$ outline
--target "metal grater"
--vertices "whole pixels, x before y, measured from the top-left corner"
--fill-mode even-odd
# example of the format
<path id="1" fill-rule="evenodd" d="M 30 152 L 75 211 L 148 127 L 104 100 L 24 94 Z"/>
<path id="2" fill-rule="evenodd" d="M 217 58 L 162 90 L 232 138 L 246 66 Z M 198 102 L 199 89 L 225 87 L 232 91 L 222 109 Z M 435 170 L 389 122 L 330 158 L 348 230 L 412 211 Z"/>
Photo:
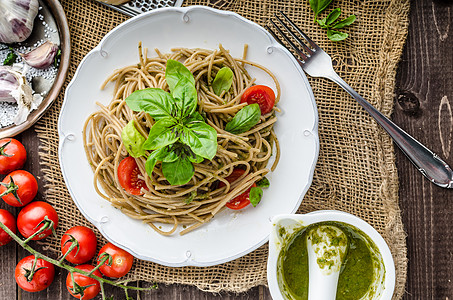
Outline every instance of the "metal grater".
<path id="1" fill-rule="evenodd" d="M 101 3 L 112 8 L 113 9 L 123 13 L 130 16 L 135 16 L 142 13 L 155 9 L 166 7 L 181 7 L 184 0 L 131 0 L 131 1 L 121 5 L 113 5 L 109 4 L 99 1 Z"/>

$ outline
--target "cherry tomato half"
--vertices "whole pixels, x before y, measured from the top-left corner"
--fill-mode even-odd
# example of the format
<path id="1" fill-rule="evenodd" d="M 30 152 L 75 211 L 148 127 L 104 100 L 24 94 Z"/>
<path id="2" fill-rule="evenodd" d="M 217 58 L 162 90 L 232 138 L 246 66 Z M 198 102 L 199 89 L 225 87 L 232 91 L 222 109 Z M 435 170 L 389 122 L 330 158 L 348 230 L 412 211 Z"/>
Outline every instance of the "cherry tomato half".
<path id="1" fill-rule="evenodd" d="M 124 188 L 127 193 L 134 195 L 143 195 L 140 188 L 148 189 L 146 185 L 145 181 L 139 178 L 140 172 L 137 164 L 134 158 L 129 156 L 121 161 L 118 167 L 118 178 L 120 185 Z"/>
<path id="2" fill-rule="evenodd" d="M 19 213 L 17 220 L 17 226 L 19 231 L 25 238 L 29 237 L 45 225 L 44 224 L 38 225 L 45 219 L 46 215 L 48 219 L 54 222 L 53 226 L 55 230 L 58 225 L 58 217 L 56 212 L 54 208 L 49 204 L 45 202 L 40 201 L 36 201 L 29 204 L 22 209 Z M 32 240 L 39 240 L 43 239 L 52 233 L 51 227 L 33 238 Z"/>
<path id="3" fill-rule="evenodd" d="M 26 171 L 22 170 L 18 170 L 10 173 L 4 178 L 0 186 L 0 194 L 3 200 L 8 204 L 12 206 L 19 207 L 25 206 L 33 200 L 37 193 L 38 189 L 38 184 L 34 176 L 30 173 Z"/>
<path id="4" fill-rule="evenodd" d="M 7 227 L 14 233 L 16 233 L 16 221 L 14 217 L 9 211 L 2 209 L 0 209 L 0 222 L 2 223 Z M 12 240 L 12 237 L 7 234 L 4 230 L 0 228 L 0 246 L 6 245 L 8 243 Z"/>
<path id="5" fill-rule="evenodd" d="M 18 140 L 10 138 L 4 138 L 0 140 L 0 174 L 7 174 L 15 170 L 21 169 L 25 163 L 27 155 L 25 148 Z"/>
<path id="6" fill-rule="evenodd" d="M 116 246 L 111 243 L 108 243 L 104 246 L 103 246 L 99 252 L 97 263 L 99 264 L 102 257 L 104 253 L 108 253 L 112 258 L 112 262 L 109 266 L 107 260 L 99 269 L 103 275 L 114 278 L 119 278 L 125 275 L 129 272 L 132 267 L 133 263 L 133 256 L 126 251 Z"/>
<path id="7" fill-rule="evenodd" d="M 243 193 L 234 198 L 228 202 L 227 202 L 226 206 L 231 209 L 235 210 L 239 210 L 249 205 L 250 203 L 249 196 L 250 198 L 250 191 L 252 187 L 256 187 L 256 183 L 253 183 L 253 185 Z M 229 176 L 225 178 L 229 183 L 233 183 L 240 177 L 245 173 L 245 170 L 239 169 L 234 169 L 232 173 Z M 220 182 L 219 187 L 221 187 L 225 186 L 224 182 Z"/>
<path id="8" fill-rule="evenodd" d="M 61 243 L 61 249 L 64 256 L 67 253 L 72 244 L 71 239 L 72 237 L 78 242 L 79 248 L 75 248 L 66 256 L 66 260 L 74 264 L 80 264 L 85 263 L 94 257 L 96 253 L 97 241 L 96 235 L 94 233 L 91 229 L 83 226 L 76 226 L 71 228 L 62 236 Z"/>
<path id="9" fill-rule="evenodd" d="M 274 105 L 275 101 L 275 94 L 272 89 L 266 86 L 262 85 L 256 85 L 250 87 L 246 90 L 244 92 L 241 98 L 241 103 L 247 102 L 248 104 L 252 104 L 256 103 L 259 105 L 262 115 L 269 113 L 272 109 Z"/>
<path id="10" fill-rule="evenodd" d="M 17 265 L 15 269 L 15 279 L 18 285 L 24 290 L 30 292 L 36 292 L 41 291 L 49 287 L 54 278 L 55 272 L 54 265 L 42 259 L 38 259 L 35 268 L 35 272 L 30 282 L 27 278 L 32 270 L 35 257 L 33 254 L 22 259 Z"/>
<path id="11" fill-rule="evenodd" d="M 70 294 L 76 298 L 80 299 L 87 300 L 91 299 L 98 295 L 100 291 L 100 284 L 97 280 L 78 273 L 74 271 L 73 275 L 75 283 L 81 287 L 82 287 L 83 291 L 76 293 L 74 290 L 74 286 L 72 280 L 70 272 L 66 279 L 66 286 Z M 76 267 L 78 269 L 82 271 L 89 272 L 95 267 L 86 263 L 85 265 L 80 265 Z M 102 277 L 101 273 L 97 270 L 92 274 L 99 277 Z"/>

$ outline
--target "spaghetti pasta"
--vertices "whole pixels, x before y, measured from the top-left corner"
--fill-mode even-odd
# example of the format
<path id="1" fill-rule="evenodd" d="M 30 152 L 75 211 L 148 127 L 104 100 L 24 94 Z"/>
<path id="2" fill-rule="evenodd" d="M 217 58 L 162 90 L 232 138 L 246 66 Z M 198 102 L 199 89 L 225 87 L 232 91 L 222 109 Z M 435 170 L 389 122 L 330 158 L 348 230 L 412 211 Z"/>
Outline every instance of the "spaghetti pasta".
<path id="1" fill-rule="evenodd" d="M 226 203 L 241 194 L 271 171 L 266 167 L 275 147 L 275 160 L 270 170 L 275 169 L 280 155 L 277 139 L 273 129 L 278 109 L 275 105 L 271 112 L 261 116 L 259 122 L 248 131 L 235 135 L 225 130 L 225 126 L 240 109 L 248 104 L 240 102 L 242 93 L 256 82 L 248 73 L 245 67 L 250 66 L 262 69 L 274 80 L 277 92 L 275 104 L 280 99 L 280 86 L 274 75 L 267 68 L 247 60 L 245 46 L 243 58 L 234 58 L 221 45 L 215 50 L 176 48 L 169 54 L 163 54 L 157 50 L 158 57 L 147 58 L 147 49 L 143 49 L 139 44 L 139 64 L 118 69 L 106 79 L 101 89 L 109 83 L 114 83 L 114 98 L 107 107 L 99 103 L 100 110 L 90 115 L 84 126 L 84 145 L 86 154 L 94 173 L 94 183 L 97 193 L 128 216 L 145 222 L 162 235 L 172 235 L 181 224 L 185 227 L 179 234 L 184 234 L 206 223 L 225 207 Z M 166 62 L 170 59 L 181 61 L 193 74 L 198 95 L 198 111 L 217 132 L 217 152 L 213 159 L 194 164 L 195 174 L 186 185 L 176 186 L 170 185 L 162 173 L 161 163 L 157 163 L 151 176 L 146 173 L 145 168 L 146 157 L 135 158 L 141 174 L 140 178 L 145 181 L 148 190 L 142 189 L 143 195 L 130 195 L 119 185 L 117 172 L 119 164 L 128 154 L 121 137 L 121 132 L 129 121 L 133 120 L 139 133 L 146 137 L 155 122 L 151 116 L 144 112 L 134 112 L 126 104 L 125 99 L 134 91 L 152 87 L 168 90 L 165 75 Z M 210 84 L 218 71 L 227 65 L 233 72 L 233 82 L 229 90 L 218 95 L 214 93 Z M 236 167 L 245 170 L 242 176 L 231 184 L 226 179 Z M 164 231 L 160 223 L 173 225 L 170 230 Z"/>

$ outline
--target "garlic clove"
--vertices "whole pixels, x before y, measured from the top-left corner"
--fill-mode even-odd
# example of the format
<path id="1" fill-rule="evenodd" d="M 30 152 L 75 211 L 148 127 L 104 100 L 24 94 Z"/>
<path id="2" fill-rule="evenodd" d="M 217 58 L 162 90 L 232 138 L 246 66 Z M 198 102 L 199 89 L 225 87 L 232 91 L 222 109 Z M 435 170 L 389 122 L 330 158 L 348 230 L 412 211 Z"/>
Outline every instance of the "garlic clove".
<path id="1" fill-rule="evenodd" d="M 21 42 L 27 39 L 30 35 L 32 31 L 34 23 L 34 20 L 38 12 L 39 4 L 38 0 L 0 0 L 0 42 L 9 44 L 10 43 Z"/>
<path id="2" fill-rule="evenodd" d="M 33 94 L 32 88 L 27 84 L 19 86 L 21 87 L 18 90 L 20 96 L 19 97 L 17 102 L 18 104 L 18 110 L 17 114 L 13 120 L 16 125 L 23 123 L 27 120 L 27 118 L 31 111 L 37 108 L 42 101 L 42 96 L 38 94 Z"/>
<path id="3" fill-rule="evenodd" d="M 20 84 L 20 78 L 17 73 L 18 72 L 13 71 L 11 67 L 7 66 L 0 66 L 0 102 L 7 102 L 12 103 L 16 102 L 16 98 L 14 97 L 12 93 L 17 90 Z"/>
<path id="4" fill-rule="evenodd" d="M 47 40 L 45 43 L 31 51 L 26 54 L 20 54 L 26 63 L 31 66 L 39 69 L 43 69 L 47 68 L 54 63 L 55 57 L 58 51 L 58 46 Z"/>

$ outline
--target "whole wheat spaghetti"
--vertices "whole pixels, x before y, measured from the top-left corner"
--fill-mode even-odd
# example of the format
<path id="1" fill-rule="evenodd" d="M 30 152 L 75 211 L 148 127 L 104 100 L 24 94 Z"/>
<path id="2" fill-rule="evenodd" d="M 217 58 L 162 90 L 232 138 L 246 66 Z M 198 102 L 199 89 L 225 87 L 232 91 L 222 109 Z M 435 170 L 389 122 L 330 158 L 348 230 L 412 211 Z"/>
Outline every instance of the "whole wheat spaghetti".
<path id="1" fill-rule="evenodd" d="M 255 82 L 244 68 L 250 66 L 262 69 L 274 80 L 276 89 L 276 104 L 280 97 L 280 86 L 274 75 L 264 67 L 245 59 L 246 47 L 243 58 L 234 58 L 221 45 L 215 50 L 176 48 L 169 54 L 163 54 L 156 50 L 158 57 L 147 58 L 147 50 L 139 46 L 139 63 L 116 70 L 104 83 L 102 89 L 110 82 L 114 84 L 114 96 L 108 107 L 98 103 L 100 110 L 89 116 L 84 125 L 84 145 L 86 154 L 94 173 L 94 183 L 96 191 L 114 206 L 130 217 L 141 220 L 161 234 L 169 235 L 175 232 L 180 224 L 185 228 L 179 234 L 184 234 L 206 223 L 225 207 L 225 204 L 248 189 L 270 171 L 267 167 L 268 162 L 275 147 L 275 159 L 271 171 L 277 166 L 279 155 L 278 141 L 272 126 L 276 122 L 275 111 L 279 110 L 275 106 L 271 112 L 262 116 L 259 122 L 247 132 L 236 135 L 224 130 L 227 123 L 246 103 L 240 103 L 242 93 Z M 155 121 L 146 112 L 134 112 L 126 104 L 125 99 L 136 90 L 153 87 L 168 91 L 165 75 L 166 61 L 169 59 L 179 60 L 193 73 L 198 94 L 198 111 L 217 132 L 217 153 L 213 159 L 194 164 L 195 173 L 189 183 L 179 186 L 170 185 L 162 173 L 161 164 L 157 163 L 151 176 L 146 173 L 145 168 L 146 157 L 135 158 L 141 174 L 141 179 L 145 180 L 148 190 L 142 189 L 143 195 L 138 196 L 129 194 L 120 186 L 117 175 L 118 165 L 128 154 L 122 142 L 121 135 L 122 130 L 130 120 L 134 120 L 137 130 L 146 138 Z M 227 65 L 234 73 L 233 83 L 230 89 L 217 97 L 210 84 L 219 70 Z M 237 167 L 245 170 L 244 174 L 231 184 L 226 179 Z M 174 225 L 170 230 L 163 231 L 161 223 Z"/>

